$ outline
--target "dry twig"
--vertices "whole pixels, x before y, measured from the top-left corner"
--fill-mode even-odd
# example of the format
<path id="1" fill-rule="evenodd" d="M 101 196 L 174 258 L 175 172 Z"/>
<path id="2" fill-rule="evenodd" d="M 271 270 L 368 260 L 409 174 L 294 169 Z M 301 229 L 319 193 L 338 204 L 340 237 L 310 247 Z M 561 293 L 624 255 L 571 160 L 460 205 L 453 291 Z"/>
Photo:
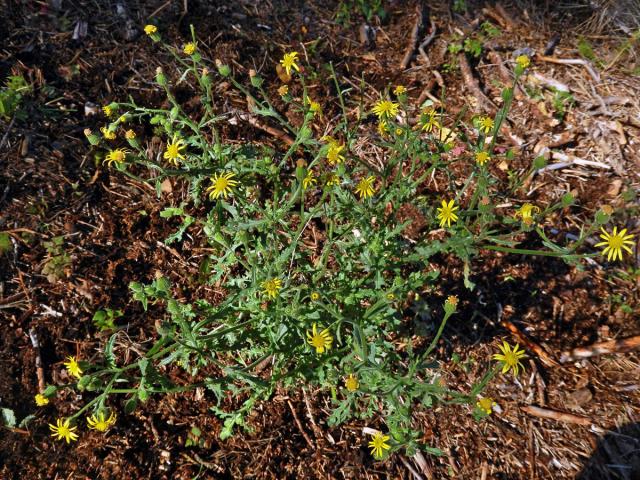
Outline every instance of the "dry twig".
<path id="1" fill-rule="evenodd" d="M 313 449 L 315 449 L 315 447 L 311 439 L 303 428 L 299 418 L 290 400 L 287 400 L 287 403 L 291 411 L 295 421 L 296 425 L 300 431 L 309 447 Z"/>
<path id="2" fill-rule="evenodd" d="M 600 76 L 595 70 L 589 61 L 582 59 L 562 59 L 540 55 L 537 55 L 535 58 L 549 63 L 561 64 L 566 65 L 583 65 L 592 78 L 596 83 L 600 83 Z"/>
<path id="3" fill-rule="evenodd" d="M 399 67 L 403 70 L 407 68 L 415 52 L 418 40 L 424 28 L 428 14 L 426 7 L 421 0 L 419 0 L 416 6 L 416 14 L 417 18 L 412 31 L 409 44 L 407 48 Z"/>
<path id="4" fill-rule="evenodd" d="M 545 365 L 556 367 L 560 365 L 540 346 L 526 337 L 517 327 L 517 326 L 510 321 L 503 318 L 500 322 L 502 326 L 511 332 L 518 342 L 536 354 Z"/>
<path id="5" fill-rule="evenodd" d="M 594 423 L 591 419 L 569 413 L 532 406 L 520 406 L 522 411 L 536 417 L 559 421 L 560 422 L 576 424 L 585 426 L 589 426 Z"/>
<path id="6" fill-rule="evenodd" d="M 640 335 L 622 339 L 596 343 L 586 347 L 576 348 L 569 352 L 563 352 L 560 358 L 560 363 L 566 363 L 572 361 L 589 358 L 595 356 L 614 353 L 625 353 L 640 348 Z"/>

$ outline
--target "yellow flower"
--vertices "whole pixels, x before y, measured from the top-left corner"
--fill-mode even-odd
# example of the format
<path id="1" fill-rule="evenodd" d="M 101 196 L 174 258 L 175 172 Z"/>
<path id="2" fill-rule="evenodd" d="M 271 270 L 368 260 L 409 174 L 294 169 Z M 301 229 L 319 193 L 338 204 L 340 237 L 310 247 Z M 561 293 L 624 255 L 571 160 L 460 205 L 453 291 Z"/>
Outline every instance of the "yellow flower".
<path id="1" fill-rule="evenodd" d="M 334 141 L 335 142 L 331 142 L 327 152 L 326 158 L 328 163 L 333 166 L 333 165 L 342 163 L 346 159 L 341 153 L 345 146 L 340 144 Z"/>
<path id="2" fill-rule="evenodd" d="M 264 294 L 271 298 L 276 298 L 280 289 L 282 288 L 282 284 L 281 280 L 277 278 L 273 278 L 265 281 L 261 284 Z"/>
<path id="3" fill-rule="evenodd" d="M 81 378 L 83 372 L 76 359 L 72 356 L 67 357 L 67 361 L 63 363 L 65 366 L 69 374 L 77 378 Z"/>
<path id="4" fill-rule="evenodd" d="M 107 106 L 103 106 L 102 109 L 105 115 L 110 118 L 111 117 L 115 114 L 114 109 L 109 105 L 105 105 Z"/>
<path id="5" fill-rule="evenodd" d="M 384 454 L 384 450 L 390 450 L 390 445 L 386 443 L 390 438 L 390 437 L 380 432 L 376 432 L 371 440 L 368 445 L 371 449 L 372 455 L 377 459 L 382 459 Z"/>
<path id="6" fill-rule="evenodd" d="M 321 295 L 317 292 L 312 292 L 310 296 L 310 297 L 312 301 L 316 301 L 319 300 L 320 296 Z"/>
<path id="7" fill-rule="evenodd" d="M 101 127 L 100 130 L 103 135 L 105 139 L 110 140 L 114 140 L 116 137 L 116 133 L 110 130 L 106 127 Z"/>
<path id="8" fill-rule="evenodd" d="M 174 137 L 173 141 L 168 144 L 164 153 L 162 157 L 170 163 L 176 166 L 179 164 L 179 160 L 184 160 L 185 158 L 181 151 L 186 148 L 182 139 L 178 139 Z"/>
<path id="9" fill-rule="evenodd" d="M 359 387 L 359 382 L 357 378 L 352 374 L 349 374 L 345 381 L 345 385 L 348 391 L 352 392 L 356 391 Z"/>
<path id="10" fill-rule="evenodd" d="M 391 301 L 395 300 L 396 297 L 394 293 L 390 292 L 386 294 L 386 296 L 387 300 Z"/>
<path id="11" fill-rule="evenodd" d="M 288 94 L 289 90 L 289 88 L 287 84 L 283 85 L 278 88 L 278 92 L 280 96 L 284 96 Z"/>
<path id="12" fill-rule="evenodd" d="M 232 188 L 239 184 L 238 182 L 231 179 L 236 175 L 232 172 L 228 172 L 219 175 L 216 172 L 211 179 L 212 185 L 207 188 L 206 191 L 209 195 L 211 199 L 216 199 L 222 196 L 226 199 L 231 192 Z"/>
<path id="13" fill-rule="evenodd" d="M 493 119 L 489 117 L 485 116 L 486 117 L 481 117 L 478 122 L 479 126 L 479 130 L 485 134 L 489 134 L 492 130 L 494 125 Z"/>
<path id="14" fill-rule="evenodd" d="M 157 31 L 157 27 L 154 25 L 149 25 L 151 24 L 144 26 L 144 31 L 147 35 L 151 35 L 156 33 Z"/>
<path id="15" fill-rule="evenodd" d="M 309 106 L 309 110 L 315 115 L 313 116 L 317 115 L 322 116 L 322 109 L 319 103 L 315 101 L 308 97 L 306 98 L 307 102 Z"/>
<path id="16" fill-rule="evenodd" d="M 612 234 L 610 234 L 601 227 L 602 234 L 599 236 L 603 241 L 594 246 L 599 247 L 604 246 L 602 254 L 607 256 L 608 261 L 617 259 L 622 260 L 623 256 L 622 250 L 624 250 L 633 255 L 633 253 L 630 247 L 634 245 L 633 239 L 634 235 L 632 234 L 626 235 L 627 229 L 623 229 L 619 232 L 617 231 L 617 227 L 614 226 Z"/>
<path id="17" fill-rule="evenodd" d="M 104 412 L 100 411 L 96 416 L 95 414 L 87 418 L 88 427 L 95 430 L 100 432 L 104 432 L 108 430 L 111 426 L 115 424 L 116 420 L 116 416 L 114 412 L 111 412 L 110 416 L 106 419 Z"/>
<path id="18" fill-rule="evenodd" d="M 377 127 L 379 135 L 383 137 L 385 137 L 389 132 L 388 126 L 385 120 L 380 120 Z"/>
<path id="19" fill-rule="evenodd" d="M 355 192 L 359 195 L 361 200 L 372 197 L 375 192 L 373 185 L 375 178 L 374 176 L 370 176 L 362 179 L 358 184 L 355 190 Z"/>
<path id="20" fill-rule="evenodd" d="M 296 64 L 298 53 L 294 51 L 295 52 L 285 53 L 283 57 L 280 61 L 280 63 L 285 70 L 287 75 L 291 75 L 291 68 L 299 72 L 301 68 Z"/>
<path id="21" fill-rule="evenodd" d="M 40 407 L 47 405 L 50 402 L 48 398 L 43 395 L 39 393 L 35 395 L 34 399 L 37 406 Z"/>
<path id="22" fill-rule="evenodd" d="M 78 439 L 78 435 L 74 433 L 77 428 L 76 426 L 70 427 L 70 420 L 65 418 L 64 423 L 61 419 L 57 419 L 56 425 L 49 424 L 49 428 L 53 433 L 50 435 L 54 437 L 59 440 L 64 439 L 68 444 L 71 441 L 75 441 Z"/>
<path id="23" fill-rule="evenodd" d="M 477 163 L 481 166 L 482 166 L 488 161 L 489 157 L 489 156 L 488 152 L 484 151 L 480 151 L 475 154 L 475 159 Z"/>
<path id="24" fill-rule="evenodd" d="M 431 109 L 423 111 L 420 116 L 419 123 L 422 130 L 429 133 L 433 131 L 434 127 L 440 127 L 439 123 L 436 119 L 437 113 L 435 109 L 431 108 Z"/>
<path id="25" fill-rule="evenodd" d="M 136 138 L 136 132 L 131 129 L 130 129 L 125 132 L 125 138 L 129 140 Z"/>
<path id="26" fill-rule="evenodd" d="M 309 344 L 315 348 L 317 353 L 320 354 L 324 353 L 324 351 L 330 349 L 333 339 L 328 329 L 325 329 L 320 332 L 317 331 L 317 326 L 314 322 L 311 332 L 307 331 L 307 340 Z"/>
<path id="27" fill-rule="evenodd" d="M 533 215 L 540 212 L 540 208 L 529 203 L 525 203 L 515 213 L 516 217 L 521 217 L 524 224 L 529 225 L 533 222 Z"/>
<path id="28" fill-rule="evenodd" d="M 196 49 L 196 44 L 192 42 L 186 43 L 183 49 L 183 53 L 187 55 L 192 55 L 195 53 Z"/>
<path id="29" fill-rule="evenodd" d="M 108 164 L 111 167 L 114 163 L 119 164 L 125 163 L 126 156 L 128 152 L 126 149 L 117 148 L 117 149 L 112 150 L 108 153 L 104 162 Z"/>
<path id="30" fill-rule="evenodd" d="M 400 96 L 406 94 L 407 90 L 403 85 L 398 85 L 394 88 L 393 92 L 396 96 Z"/>
<path id="31" fill-rule="evenodd" d="M 329 186 L 336 186 L 340 184 L 340 179 L 338 175 L 334 173 L 330 174 L 326 182 L 326 185 Z"/>
<path id="32" fill-rule="evenodd" d="M 525 370 L 524 366 L 520 363 L 520 359 L 525 356 L 524 350 L 519 350 L 519 343 L 512 349 L 510 345 L 505 341 L 503 341 L 503 345 L 499 347 L 502 353 L 495 353 L 492 358 L 501 362 L 503 366 L 502 371 L 503 374 L 513 369 L 514 376 L 518 376 L 521 367 L 523 371 Z"/>
<path id="33" fill-rule="evenodd" d="M 516 58 L 516 62 L 523 70 L 527 68 L 529 66 L 531 62 L 529 57 L 525 55 L 521 55 Z"/>
<path id="34" fill-rule="evenodd" d="M 399 104 L 388 100 L 381 100 L 376 103 L 372 109 L 372 112 L 378 116 L 379 120 L 385 120 L 396 116 L 398 112 L 399 108 Z"/>
<path id="35" fill-rule="evenodd" d="M 305 190 L 314 185 L 317 183 L 317 179 L 314 176 L 312 171 L 309 171 L 305 177 L 302 182 L 303 189 Z"/>
<path id="36" fill-rule="evenodd" d="M 493 409 L 497 404 L 496 403 L 492 398 L 488 397 L 481 397 L 476 404 L 476 407 L 481 411 L 487 414 L 488 415 L 492 413 Z"/>
<path id="37" fill-rule="evenodd" d="M 444 304 L 444 309 L 446 314 L 452 315 L 456 310 L 459 301 L 458 297 L 454 295 L 449 295 L 451 296 L 448 296 Z"/>
<path id="38" fill-rule="evenodd" d="M 456 222 L 458 218 L 458 214 L 453 213 L 460 208 L 455 205 L 455 200 L 452 200 L 447 203 L 444 199 L 441 203 L 442 207 L 437 208 L 437 217 L 440 222 L 440 227 L 444 227 L 446 223 L 447 227 L 451 227 L 451 222 Z"/>

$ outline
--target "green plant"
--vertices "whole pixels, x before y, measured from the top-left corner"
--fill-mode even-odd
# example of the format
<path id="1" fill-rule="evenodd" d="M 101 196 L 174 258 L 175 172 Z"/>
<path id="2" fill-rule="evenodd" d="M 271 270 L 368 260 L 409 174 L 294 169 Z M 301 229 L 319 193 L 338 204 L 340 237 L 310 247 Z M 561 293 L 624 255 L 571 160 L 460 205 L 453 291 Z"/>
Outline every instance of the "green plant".
<path id="1" fill-rule="evenodd" d="M 25 96 L 31 93 L 32 89 L 23 76 L 9 76 L 5 84 L 4 88 L 0 89 L 0 115 L 6 119 L 10 119 L 15 115 L 17 119 L 21 120 L 26 118 L 26 113 L 19 108 Z"/>
<path id="2" fill-rule="evenodd" d="M 64 249 L 64 236 L 57 236 L 48 241 L 44 242 L 43 244 L 47 252 L 47 258 L 46 258 L 41 272 L 46 276 L 49 282 L 53 283 L 65 277 L 67 268 L 71 265 L 71 259 Z"/>
<path id="3" fill-rule="evenodd" d="M 113 310 L 109 308 L 105 308 L 104 310 L 100 310 L 96 311 L 92 319 L 95 326 L 101 331 L 107 331 L 116 329 L 114 322 L 115 320 L 123 315 L 123 312 L 120 310 Z"/>
<path id="4" fill-rule="evenodd" d="M 460 265 L 462 285 L 473 291 L 473 260 L 487 251 L 551 256 L 575 263 L 584 256 L 575 251 L 610 215 L 600 211 L 592 224 L 584 227 L 575 243 L 559 244 L 549 239 L 538 220 L 573 203 L 570 193 L 544 208 L 525 203 L 519 210 L 505 212 L 497 206 L 514 197 L 539 164 L 535 163 L 506 189 L 489 167 L 501 156 L 495 151 L 498 133 L 513 100 L 513 86 L 503 91 L 503 106 L 494 118 L 474 115 L 472 127 L 441 109 L 427 108 L 420 112 L 415 129 L 397 118 L 415 113 L 403 89 L 396 87 L 397 103 L 385 96 L 371 109 L 378 117 L 378 135 L 368 139 L 386 160 L 378 164 L 356 154 L 355 141 L 367 127 L 359 98 L 343 88 L 331 64 L 323 71 L 338 93 L 333 103 L 322 106 L 310 98 L 296 52 L 288 52 L 280 63 L 295 81 L 278 90 L 278 101 L 266 91 L 264 80 L 254 71 L 244 82 L 233 75 L 229 66 L 216 62 L 219 77 L 250 99 L 251 114 L 277 126 L 287 146 L 276 149 L 224 140 L 218 127 L 223 120 L 213 89 L 212 65 L 195 49 L 183 52 L 165 45 L 181 69 L 181 80 L 189 80 L 199 94 L 201 109 L 188 114 L 172 92 L 172 83 L 160 69 L 155 76 L 170 105 L 165 109 L 141 106 L 131 101 L 108 106 L 120 116 L 102 129 L 104 136 L 119 133 L 139 123 L 160 126 L 167 143 L 162 159 L 148 157 L 136 135 L 125 134 L 130 149 L 111 147 L 105 161 L 123 174 L 155 183 L 158 193 L 165 178 L 182 179 L 189 184 L 190 202 L 164 209 L 160 217 L 181 219 L 181 225 L 166 241 L 181 242 L 187 231 L 208 246 L 209 259 L 199 272 L 205 281 L 226 291 L 225 298 L 214 304 L 204 299 L 179 300 L 169 280 L 162 276 L 147 284 L 132 282 L 129 290 L 145 311 L 153 303 L 167 310 L 157 329 L 157 340 L 145 353 L 125 364 L 114 355 L 115 332 L 105 344 L 103 363 L 79 364 L 84 373 L 75 386 L 93 396 L 72 418 L 92 408 L 102 411 L 112 395 L 126 395 L 125 412 L 131 412 L 151 395 L 181 392 L 204 386 L 211 393 L 211 410 L 225 422 L 220 437 L 230 437 L 258 401 L 268 399 L 276 389 L 321 388 L 331 402 L 330 425 L 337 425 L 351 418 L 383 421 L 390 435 L 375 436 L 377 457 L 404 448 L 410 455 L 418 448 L 439 455 L 437 447 L 423 444 L 413 424 L 414 410 L 455 403 L 471 405 L 478 419 L 491 410 L 492 400 L 477 398 L 500 367 L 487 367 L 481 379 L 463 392 L 449 389 L 444 378 L 447 360 L 435 354 L 448 322 L 457 315 L 458 298 L 440 287 L 441 266 L 453 263 Z M 405 210 L 409 205 L 426 224 L 428 230 L 410 238 Z M 544 245 L 544 250 L 521 249 L 520 243 L 534 233 Z M 320 129 L 324 107 L 338 114 L 336 122 Z M 293 126 L 281 112 L 284 107 L 300 114 L 301 124 Z M 443 184 L 439 193 L 428 186 L 427 180 L 437 176 Z M 169 379 L 168 369 L 182 369 L 179 382 Z M 222 407 L 229 395 L 238 400 L 235 408 Z M 147 31 L 153 41 L 162 41 L 154 26 Z M 99 146 L 103 140 L 88 131 L 89 142 Z M 517 374 L 519 353 L 509 365 Z M 358 120 L 348 114 L 353 107 L 359 108 Z M 516 67 L 516 83 L 525 68 Z M 315 134 L 328 128 L 331 136 Z"/>
<path id="5" fill-rule="evenodd" d="M 554 90 L 553 93 L 552 105 L 554 110 L 554 116 L 562 121 L 567 113 L 568 109 L 572 108 L 575 104 L 575 99 L 571 93 L 569 92 L 558 90 Z"/>
<path id="6" fill-rule="evenodd" d="M 352 15 L 355 14 L 364 17 L 367 22 L 370 22 L 374 16 L 384 19 L 386 15 L 386 13 L 383 0 L 340 0 L 336 14 L 336 21 L 344 25 L 349 25 L 352 21 Z"/>

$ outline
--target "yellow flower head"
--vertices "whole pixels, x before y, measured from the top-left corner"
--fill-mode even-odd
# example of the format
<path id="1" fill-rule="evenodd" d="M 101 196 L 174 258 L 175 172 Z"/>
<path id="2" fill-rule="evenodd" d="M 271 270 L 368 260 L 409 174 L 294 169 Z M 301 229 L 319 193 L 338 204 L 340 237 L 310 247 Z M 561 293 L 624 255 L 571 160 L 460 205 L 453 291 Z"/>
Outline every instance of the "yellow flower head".
<path id="1" fill-rule="evenodd" d="M 359 387 L 359 382 L 357 378 L 353 374 L 349 374 L 345 381 L 345 387 L 346 387 L 348 391 L 352 392 L 356 391 Z"/>
<path id="2" fill-rule="evenodd" d="M 125 138 L 129 140 L 136 138 L 136 134 L 134 130 L 130 129 L 125 132 Z"/>
<path id="3" fill-rule="evenodd" d="M 328 176 L 326 183 L 326 186 L 336 186 L 340 185 L 340 178 L 337 174 L 333 173 Z"/>
<path id="4" fill-rule="evenodd" d="M 322 116 L 322 109 L 320 104 L 309 97 L 308 98 L 307 96 L 306 101 L 309 106 L 309 111 L 316 115 Z"/>
<path id="5" fill-rule="evenodd" d="M 480 118 L 478 122 L 479 126 L 479 130 L 486 135 L 487 134 L 489 134 L 492 130 L 494 125 L 494 121 L 490 117 L 486 116 Z"/>
<path id="6" fill-rule="evenodd" d="M 527 68 L 530 64 L 531 62 L 529 57 L 525 55 L 521 55 L 516 58 L 516 62 L 523 70 Z"/>
<path id="7" fill-rule="evenodd" d="M 288 94 L 289 90 L 288 84 L 287 86 L 286 84 L 281 86 L 278 89 L 278 93 L 280 96 L 284 96 Z"/>
<path id="8" fill-rule="evenodd" d="M 399 104 L 388 100 L 381 100 L 376 103 L 372 109 L 372 112 L 378 116 L 379 120 L 386 120 L 392 118 L 396 116 L 399 110 Z"/>
<path id="9" fill-rule="evenodd" d="M 489 156 L 488 152 L 484 151 L 480 151 L 475 154 L 475 158 L 476 162 L 481 166 L 485 166 L 483 165 L 489 160 Z"/>
<path id="10" fill-rule="evenodd" d="M 444 304 L 444 311 L 450 315 L 454 313 L 455 313 L 459 301 L 458 297 L 454 295 L 449 295 L 451 296 L 448 296 Z"/>
<path id="11" fill-rule="evenodd" d="M 151 35 L 157 33 L 157 27 L 154 25 L 149 24 L 144 27 L 144 31 L 147 35 Z"/>
<path id="12" fill-rule="evenodd" d="M 316 301 L 320 299 L 320 294 L 317 292 L 312 292 L 310 296 L 310 297 L 312 301 Z"/>
<path id="13" fill-rule="evenodd" d="M 211 199 L 216 199 L 221 196 L 226 199 L 232 191 L 232 188 L 238 185 L 238 182 L 232 179 L 235 175 L 234 173 L 230 172 L 220 174 L 216 173 L 211 178 L 212 185 L 207 188 L 206 191 L 209 195 Z"/>
<path id="14" fill-rule="evenodd" d="M 34 399 L 37 406 L 40 407 L 47 405 L 50 402 L 48 398 L 43 395 L 39 393 L 35 395 Z"/>
<path id="15" fill-rule="evenodd" d="M 333 338 L 330 333 L 328 329 L 325 329 L 320 332 L 318 332 L 315 322 L 312 326 L 312 331 L 307 331 L 307 340 L 309 344 L 315 348 L 317 353 L 320 354 L 324 353 L 326 350 L 330 349 L 333 341 Z"/>
<path id="16" fill-rule="evenodd" d="M 102 107 L 103 113 L 104 111 L 105 116 L 109 117 L 109 118 L 113 116 L 115 112 L 114 113 L 114 109 L 109 105 L 107 105 Z"/>
<path id="17" fill-rule="evenodd" d="M 298 53 L 294 51 L 293 52 L 285 53 L 283 57 L 280 61 L 280 63 L 285 70 L 287 75 L 291 75 L 291 70 L 293 69 L 298 72 L 300 72 L 300 67 L 296 64 Z"/>
<path id="18" fill-rule="evenodd" d="M 104 412 L 100 411 L 97 415 L 95 414 L 87 418 L 88 427 L 95 430 L 100 432 L 104 432 L 108 430 L 111 426 L 115 424 L 116 420 L 116 416 L 114 412 L 111 412 L 110 416 L 106 419 Z"/>
<path id="19" fill-rule="evenodd" d="M 183 53 L 187 55 L 192 55 L 195 53 L 196 49 L 196 44 L 192 42 L 188 42 L 190 43 L 185 44 L 183 49 Z"/>
<path id="20" fill-rule="evenodd" d="M 125 149 L 119 148 L 112 150 L 108 153 L 104 162 L 108 164 L 111 167 L 114 163 L 118 164 L 122 164 L 125 162 L 128 151 Z"/>
<path id="21" fill-rule="evenodd" d="M 317 184 L 317 180 L 314 176 L 312 171 L 309 171 L 305 177 L 302 182 L 303 189 L 306 190 L 316 184 Z"/>
<path id="22" fill-rule="evenodd" d="M 114 140 L 116 137 L 116 133 L 110 130 L 106 127 L 101 127 L 100 130 L 103 135 L 105 139 L 110 140 Z"/>
<path id="23" fill-rule="evenodd" d="M 341 152 L 345 148 L 344 145 L 339 144 L 335 141 L 330 143 L 327 153 L 326 157 L 329 164 L 333 166 L 333 165 L 342 163 L 345 159 Z"/>
<path id="24" fill-rule="evenodd" d="M 481 411 L 488 415 L 492 413 L 494 407 L 498 405 L 496 403 L 492 398 L 488 397 L 481 397 L 476 404 L 476 407 Z"/>
<path id="25" fill-rule="evenodd" d="M 78 436 L 75 432 L 78 428 L 75 426 L 71 427 L 69 418 L 64 420 L 58 418 L 56 421 L 56 425 L 49 424 L 49 428 L 53 433 L 50 435 L 59 440 L 64 440 L 68 443 L 78 440 Z"/>
<path id="26" fill-rule="evenodd" d="M 179 165 L 179 160 L 185 160 L 185 156 L 182 154 L 182 150 L 186 148 L 183 140 L 175 137 L 172 141 L 167 144 L 166 149 L 162 157 L 175 166 Z"/>
<path id="27" fill-rule="evenodd" d="M 384 451 L 390 449 L 390 445 L 386 443 L 390 438 L 390 437 L 380 432 L 376 432 L 373 436 L 371 440 L 368 445 L 371 449 L 372 455 L 377 459 L 383 459 Z"/>
<path id="28" fill-rule="evenodd" d="M 81 378 L 83 372 L 76 359 L 72 356 L 67 357 L 67 361 L 63 363 L 66 368 L 68 373 L 73 376 L 77 378 Z"/>
<path id="29" fill-rule="evenodd" d="M 523 224 L 529 225 L 533 223 L 533 215 L 540 212 L 540 208 L 534 205 L 529 203 L 525 203 L 515 213 L 516 217 L 521 217 Z"/>
<path id="30" fill-rule="evenodd" d="M 398 97 L 405 94 L 406 94 L 407 90 L 405 86 L 401 85 L 398 85 L 394 88 L 393 93 Z"/>
<path id="31" fill-rule="evenodd" d="M 524 350 L 519 350 L 519 343 L 513 348 L 505 341 L 503 341 L 503 345 L 499 347 L 502 353 L 495 353 L 492 358 L 502 363 L 503 366 L 502 371 L 503 374 L 508 372 L 509 370 L 513 370 L 514 377 L 519 374 L 520 368 L 524 371 L 525 369 L 520 361 L 525 355 Z"/>
<path id="32" fill-rule="evenodd" d="M 375 192 L 375 188 L 372 186 L 375 181 L 374 175 L 361 179 L 356 187 L 355 192 L 359 195 L 361 200 L 363 200 L 367 198 L 372 197 Z"/>
<path id="33" fill-rule="evenodd" d="M 418 123 L 422 130 L 429 133 L 433 131 L 434 127 L 440 128 L 440 125 L 436 118 L 437 113 L 435 109 L 431 108 L 426 110 L 421 113 L 420 118 Z"/>
<path id="34" fill-rule="evenodd" d="M 607 255 L 607 260 L 609 261 L 618 259 L 622 261 L 623 255 L 622 250 L 624 250 L 630 254 L 634 254 L 629 246 L 633 246 L 635 242 L 633 241 L 634 235 L 632 234 L 626 235 L 628 229 L 623 229 L 619 232 L 617 231 L 617 227 L 614 226 L 612 234 L 609 233 L 601 227 L 602 234 L 599 236 L 603 241 L 595 245 L 597 247 L 605 246 L 602 252 L 603 255 Z"/>
<path id="35" fill-rule="evenodd" d="M 385 137 L 389 132 L 389 129 L 386 121 L 382 120 L 381 119 L 378 123 L 378 127 L 377 128 L 378 132 L 381 137 Z"/>
<path id="36" fill-rule="evenodd" d="M 386 299 L 390 301 L 392 301 L 396 299 L 396 297 L 394 293 L 392 292 L 388 292 L 386 295 Z"/>
<path id="37" fill-rule="evenodd" d="M 279 291 L 282 287 L 282 282 L 279 278 L 275 278 L 264 281 L 261 285 L 264 293 L 270 298 L 274 298 L 278 295 Z"/>
<path id="38" fill-rule="evenodd" d="M 456 222 L 459 216 L 454 212 L 460 208 L 455 205 L 455 200 L 451 200 L 448 202 L 442 199 L 441 207 L 437 208 L 437 219 L 440 220 L 440 228 L 445 226 L 450 227 L 452 222 Z"/>

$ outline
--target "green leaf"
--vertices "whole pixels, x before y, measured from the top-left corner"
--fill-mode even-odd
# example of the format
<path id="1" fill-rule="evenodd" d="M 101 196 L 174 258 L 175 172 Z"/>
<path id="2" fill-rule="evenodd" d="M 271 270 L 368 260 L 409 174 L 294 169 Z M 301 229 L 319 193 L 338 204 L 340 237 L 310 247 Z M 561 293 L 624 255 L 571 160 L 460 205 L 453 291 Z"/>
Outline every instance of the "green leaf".
<path id="1" fill-rule="evenodd" d="M 124 410 L 126 414 L 131 414 L 137 408 L 138 400 L 137 396 L 133 396 L 125 403 Z"/>
<path id="2" fill-rule="evenodd" d="M 0 417 L 2 418 L 3 422 L 7 427 L 11 428 L 15 428 L 16 424 L 16 419 L 14 411 L 10 409 L 6 408 L 0 408 Z"/>

